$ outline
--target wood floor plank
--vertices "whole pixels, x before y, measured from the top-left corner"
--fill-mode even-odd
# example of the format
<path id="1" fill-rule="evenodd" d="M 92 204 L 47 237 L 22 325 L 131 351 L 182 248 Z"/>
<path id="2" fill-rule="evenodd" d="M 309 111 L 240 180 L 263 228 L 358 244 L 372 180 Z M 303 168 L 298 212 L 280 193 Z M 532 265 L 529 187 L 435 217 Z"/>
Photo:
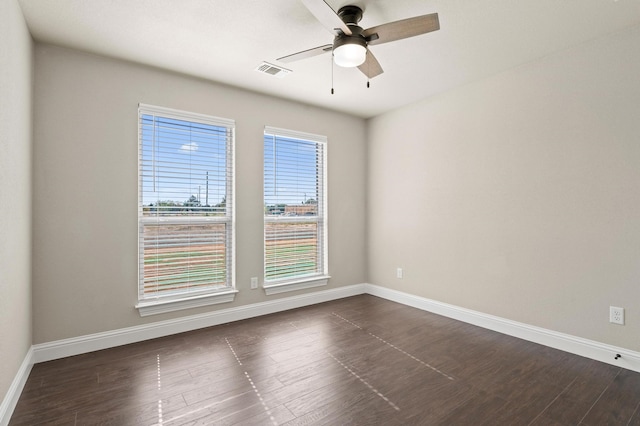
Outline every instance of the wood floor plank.
<path id="1" fill-rule="evenodd" d="M 379 403 L 375 396 L 364 387 L 352 386 L 357 383 L 353 379 L 331 388 L 326 387 L 305 396 L 294 403 L 284 404 L 297 418 L 285 424 L 291 426 L 309 424 L 319 425 L 328 424 L 333 424 L 337 415 L 342 414 L 346 414 L 354 410 L 354 407 L 361 405 L 372 406 Z M 382 422 L 386 419 L 378 419 Z"/>
<path id="2" fill-rule="evenodd" d="M 205 424 L 213 424 L 218 419 L 235 419 L 237 415 L 242 419 L 242 414 L 245 410 L 253 408 L 258 412 L 264 410 L 252 389 L 250 388 L 237 389 L 219 394 L 215 397 L 199 401 L 181 409 L 163 415 L 163 425 L 168 424 L 188 425 Z"/>
<path id="3" fill-rule="evenodd" d="M 552 419 L 543 415 L 541 415 L 535 419 L 531 422 L 527 423 L 528 426 L 559 426 L 574 425 L 578 423 L 567 423 Z"/>
<path id="4" fill-rule="evenodd" d="M 640 373 L 633 372 L 621 368 L 618 374 L 595 403 L 594 405 L 582 421 L 583 425 L 621 424 L 626 425 L 635 413 L 637 405 L 640 401 Z"/>
<path id="5" fill-rule="evenodd" d="M 429 424 L 433 419 L 433 424 L 442 424 L 477 425 L 482 424 L 487 420 L 494 422 L 497 412 L 505 406 L 506 402 L 503 398 L 490 392 L 480 391 L 470 393 L 470 397 L 461 403 L 454 406 L 449 409 L 444 413 L 437 413 L 440 415 L 434 419 L 426 418 L 429 421 L 423 424 Z M 523 421 L 514 415 L 509 420 L 509 424 L 518 424 Z M 416 421 L 426 419 L 424 414 L 417 414 L 412 418 Z M 496 425 L 501 423 L 495 422 Z"/>
<path id="6" fill-rule="evenodd" d="M 286 384 L 281 388 L 271 391 L 270 394 L 283 403 L 287 403 L 303 397 L 322 388 L 330 388 L 343 381 L 349 379 L 344 370 L 337 366 L 331 366 L 328 368 L 321 368 L 314 374 Z"/>
<path id="7" fill-rule="evenodd" d="M 363 398 L 365 394 L 370 393 L 365 386 L 360 384 L 356 378 L 350 376 L 346 373 L 336 376 L 334 381 L 327 385 L 319 387 L 311 392 L 306 393 L 299 396 L 284 404 L 294 415 L 301 416 L 313 411 L 318 407 L 331 407 L 344 406 L 344 398 L 350 400 L 355 394 L 359 398 Z"/>
<path id="8" fill-rule="evenodd" d="M 565 424 L 578 424 L 604 391 L 612 382 L 620 370 L 619 368 L 606 364 L 591 360 L 580 359 L 581 371 L 574 366 L 580 362 L 572 363 L 563 363 L 567 370 L 572 370 L 575 378 L 558 396 L 556 400 L 544 411 L 544 417 L 553 421 Z"/>
<path id="9" fill-rule="evenodd" d="M 408 383 L 404 388 L 398 388 L 389 391 L 385 394 L 400 407 L 400 414 L 403 418 L 418 420 L 424 424 L 435 424 L 462 406 L 466 406 L 479 392 L 463 381 L 452 382 L 445 379 L 434 376 L 432 381 Z"/>
<path id="10" fill-rule="evenodd" d="M 634 413 L 629 421 L 627 426 L 640 426 L 640 403 L 639 403 L 634 412 Z"/>
<path id="11" fill-rule="evenodd" d="M 66 413 L 59 416 L 49 414 L 45 416 L 39 415 L 33 415 L 23 416 L 16 418 L 12 418 L 9 425 L 24 426 L 36 426 L 40 425 L 55 426 L 59 426 L 76 425 L 76 418 L 75 413 Z"/>
<path id="12" fill-rule="evenodd" d="M 180 409 L 186 407 L 184 400 L 179 395 L 173 397 L 160 399 L 160 400 L 138 405 L 129 404 L 121 400 L 111 404 L 104 404 L 100 407 L 80 410 L 76 412 L 76 424 L 81 425 L 108 424 L 115 425 L 124 425 L 128 424 L 143 425 L 152 425 L 158 423 L 160 411 L 165 416 L 170 413 Z"/>
<path id="13" fill-rule="evenodd" d="M 259 410 L 257 414 L 251 417 L 247 417 L 231 419 L 216 419 L 215 422 L 216 426 L 261 426 L 273 424 L 274 425 L 282 425 L 296 418 L 284 405 L 278 405 L 280 406 L 270 407 L 268 412 L 263 409 Z"/>

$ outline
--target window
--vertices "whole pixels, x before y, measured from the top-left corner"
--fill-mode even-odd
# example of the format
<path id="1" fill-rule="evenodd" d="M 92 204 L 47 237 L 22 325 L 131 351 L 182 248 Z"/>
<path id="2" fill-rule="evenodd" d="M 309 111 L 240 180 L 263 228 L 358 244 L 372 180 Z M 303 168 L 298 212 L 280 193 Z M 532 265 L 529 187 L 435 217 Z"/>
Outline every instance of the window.
<path id="1" fill-rule="evenodd" d="M 265 280 L 264 287 L 267 294 L 271 294 L 326 284 L 328 279 L 327 248 L 326 137 L 267 127 L 264 134 L 264 234 Z"/>
<path id="2" fill-rule="evenodd" d="M 139 302 L 137 306 L 141 315 L 146 315 L 234 300 L 234 201 L 233 186 L 234 121 L 147 105 L 139 105 L 139 199 L 138 203 L 139 231 Z"/>

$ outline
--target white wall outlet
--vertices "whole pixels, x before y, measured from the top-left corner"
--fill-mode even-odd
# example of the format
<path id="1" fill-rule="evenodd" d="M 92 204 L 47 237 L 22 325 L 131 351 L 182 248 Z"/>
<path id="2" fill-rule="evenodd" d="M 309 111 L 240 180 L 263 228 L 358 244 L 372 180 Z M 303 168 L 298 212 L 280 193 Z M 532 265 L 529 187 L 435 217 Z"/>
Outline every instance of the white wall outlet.
<path id="1" fill-rule="evenodd" d="M 402 279 L 403 277 L 403 269 L 401 268 L 397 268 L 396 272 L 396 276 L 398 279 Z"/>
<path id="2" fill-rule="evenodd" d="M 610 306 L 610 322 L 616 324 L 624 325 L 624 308 L 618 307 Z"/>
<path id="3" fill-rule="evenodd" d="M 256 277 L 252 277 L 251 280 L 251 289 L 257 289 L 258 287 L 258 278 Z"/>

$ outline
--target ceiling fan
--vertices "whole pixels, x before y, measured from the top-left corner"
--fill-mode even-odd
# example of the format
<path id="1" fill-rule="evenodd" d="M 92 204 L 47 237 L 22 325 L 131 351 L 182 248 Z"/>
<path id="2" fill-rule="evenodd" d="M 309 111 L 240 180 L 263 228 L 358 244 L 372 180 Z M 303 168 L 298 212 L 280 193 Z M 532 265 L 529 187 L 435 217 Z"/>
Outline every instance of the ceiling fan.
<path id="1" fill-rule="evenodd" d="M 398 40 L 411 37 L 438 30 L 440 27 L 437 13 L 428 14 L 392 22 L 365 29 L 358 26 L 358 22 L 362 19 L 363 11 L 359 6 L 347 5 L 340 8 L 337 13 L 323 0 L 301 0 L 304 4 L 323 26 L 335 35 L 333 44 L 328 44 L 282 57 L 276 60 L 286 63 L 304 59 L 332 51 L 334 60 L 337 65 L 344 67 L 356 67 L 370 79 L 384 72 L 373 53 L 369 50 L 369 46 Z"/>

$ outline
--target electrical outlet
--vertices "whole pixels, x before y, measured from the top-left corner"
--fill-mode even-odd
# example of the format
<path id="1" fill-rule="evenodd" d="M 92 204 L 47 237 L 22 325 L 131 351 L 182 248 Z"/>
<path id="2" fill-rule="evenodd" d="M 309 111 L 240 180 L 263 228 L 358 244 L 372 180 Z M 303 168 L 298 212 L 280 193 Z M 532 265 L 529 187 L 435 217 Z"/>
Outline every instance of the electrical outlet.
<path id="1" fill-rule="evenodd" d="M 403 277 L 403 272 L 402 268 L 397 268 L 396 272 L 396 276 L 398 279 L 402 279 Z"/>
<path id="2" fill-rule="evenodd" d="M 252 277 L 251 280 L 251 289 L 257 289 L 258 287 L 258 278 L 256 277 Z"/>
<path id="3" fill-rule="evenodd" d="M 616 324 L 624 325 L 624 308 L 618 307 L 610 306 L 610 322 Z"/>

